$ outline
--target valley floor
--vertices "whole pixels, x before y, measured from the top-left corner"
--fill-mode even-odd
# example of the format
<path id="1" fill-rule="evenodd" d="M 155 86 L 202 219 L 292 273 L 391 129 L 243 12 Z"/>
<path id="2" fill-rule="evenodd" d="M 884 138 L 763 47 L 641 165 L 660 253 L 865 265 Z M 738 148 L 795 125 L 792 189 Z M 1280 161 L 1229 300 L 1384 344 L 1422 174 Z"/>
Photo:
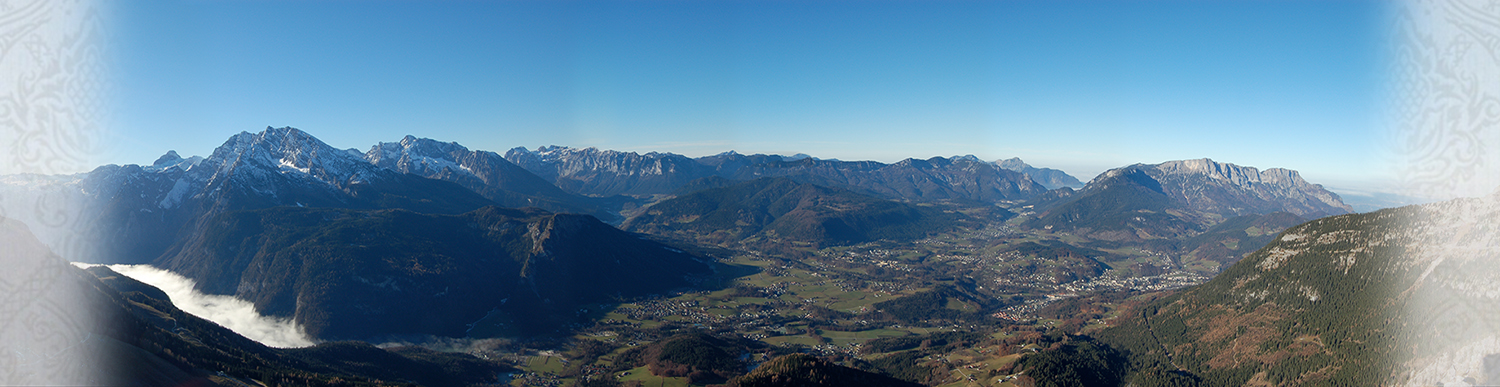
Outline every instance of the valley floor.
<path id="1" fill-rule="evenodd" d="M 786 352 L 811 353 L 846 365 L 931 385 L 974 386 L 1014 386 L 1013 364 L 1023 354 L 1041 350 L 1059 339 L 1059 333 L 1089 332 L 1105 327 L 1124 305 L 1208 280 L 1205 273 L 1178 268 L 1155 275 L 1143 276 L 1112 268 L 1099 275 L 1066 281 L 1067 270 L 1048 270 L 1068 265 L 1016 251 L 1013 246 L 1069 238 L 1065 235 L 1018 235 L 1001 223 L 984 229 L 961 231 L 906 244 L 882 242 L 821 249 L 803 248 L 799 259 L 744 249 L 719 260 L 719 276 L 703 279 L 702 288 L 628 302 L 590 306 L 584 309 L 592 323 L 579 323 L 572 338 L 514 345 L 509 350 L 475 354 L 505 360 L 521 371 L 509 376 L 511 386 L 563 386 L 600 379 L 647 385 L 689 385 L 686 377 L 655 376 L 647 367 L 617 362 L 630 351 L 689 331 L 750 339 L 767 347 L 745 354 L 752 364 Z M 1114 266 L 1150 262 L 1173 263 L 1163 254 L 1137 249 L 1111 251 Z M 609 350 L 577 351 L 584 341 Z"/>

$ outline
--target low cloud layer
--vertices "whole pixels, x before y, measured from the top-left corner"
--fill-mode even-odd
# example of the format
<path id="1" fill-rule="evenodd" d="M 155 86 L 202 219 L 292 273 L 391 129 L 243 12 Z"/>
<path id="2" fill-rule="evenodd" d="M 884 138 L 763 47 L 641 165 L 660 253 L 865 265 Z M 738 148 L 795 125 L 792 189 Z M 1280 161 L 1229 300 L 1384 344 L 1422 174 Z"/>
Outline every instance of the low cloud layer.
<path id="1" fill-rule="evenodd" d="M 268 346 L 280 348 L 292 348 L 312 346 L 314 342 L 307 336 L 302 328 L 289 319 L 263 316 L 256 311 L 252 303 L 230 296 L 204 294 L 194 289 L 194 281 L 174 273 L 147 265 L 107 265 L 111 270 L 158 288 L 165 292 L 176 307 L 188 313 L 214 322 L 239 334 Z"/>

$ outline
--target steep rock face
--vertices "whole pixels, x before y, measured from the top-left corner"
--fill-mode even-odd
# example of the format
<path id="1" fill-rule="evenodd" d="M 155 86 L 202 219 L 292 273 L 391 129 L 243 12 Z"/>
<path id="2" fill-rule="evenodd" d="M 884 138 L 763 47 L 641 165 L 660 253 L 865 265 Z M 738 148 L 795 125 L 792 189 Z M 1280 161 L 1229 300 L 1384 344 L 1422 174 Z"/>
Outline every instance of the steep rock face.
<path id="1" fill-rule="evenodd" d="M 321 186 L 341 191 L 358 184 L 368 184 L 391 177 L 389 172 L 380 170 L 361 159 L 357 153 L 332 147 L 304 132 L 293 128 L 268 128 L 264 131 L 255 134 L 244 132 L 232 137 L 205 160 L 204 165 L 213 171 L 208 180 L 208 187 L 230 186 L 240 189 L 253 189 L 261 192 L 276 193 L 271 189 L 295 186 Z"/>
<path id="2" fill-rule="evenodd" d="M 1219 213 L 1227 216 L 1282 211 L 1309 218 L 1350 213 L 1353 209 L 1341 201 L 1337 194 L 1328 191 L 1321 186 L 1304 181 L 1296 171 L 1278 168 L 1260 171 L 1255 168 L 1215 162 L 1208 159 L 1172 161 L 1141 168 L 1168 188 L 1168 194 L 1191 209 Z"/>
<path id="3" fill-rule="evenodd" d="M 1061 196 L 1037 203 L 1038 218 L 1029 223 L 1032 227 L 1081 232 L 1099 239 L 1124 240 L 1176 239 L 1195 235 L 1227 219 L 1242 216 L 1286 212 L 1306 219 L 1351 212 L 1351 208 L 1341 202 L 1336 194 L 1301 179 L 1295 171 L 1273 169 L 1262 172 L 1254 168 L 1200 159 L 1149 165 L 1139 164 L 1107 171 L 1094 179 L 1083 189 L 1065 198 Z"/>
<path id="4" fill-rule="evenodd" d="M 377 144 L 364 154 L 364 158 L 374 165 L 404 173 L 456 183 L 506 207 L 535 207 L 562 212 L 585 213 L 601 217 L 614 216 L 596 208 L 588 199 L 564 191 L 529 171 L 508 161 L 497 153 L 485 151 L 472 151 L 455 142 L 441 142 L 429 139 L 407 136 L 398 142 Z"/>
<path id="5" fill-rule="evenodd" d="M 1009 158 L 1011 159 L 997 160 L 993 163 L 1002 168 L 1009 170 L 1023 173 L 1030 177 L 1035 181 L 1050 190 L 1066 187 L 1074 189 L 1082 188 L 1084 184 L 1076 178 L 1060 170 L 1048 168 L 1036 168 L 1026 163 L 1019 158 Z"/>
<path id="6" fill-rule="evenodd" d="M 400 210 L 355 210 L 278 207 L 269 209 L 231 212 L 213 217 L 202 232 L 174 247 L 175 253 L 152 264 L 196 280 L 203 292 L 234 295 L 254 303 L 262 313 L 293 318 L 315 337 L 326 339 L 362 339 L 391 334 L 429 334 L 460 337 L 471 333 L 472 325 L 499 312 L 510 317 L 498 320 L 514 332 L 544 333 L 570 321 L 579 304 L 654 293 L 689 284 L 684 277 L 709 272 L 708 267 L 689 254 L 625 233 L 586 215 L 552 214 L 541 210 L 489 207 L 459 215 L 429 215 Z"/>
<path id="7" fill-rule="evenodd" d="M 456 184 L 409 175 L 371 164 L 357 151 L 336 149 L 302 131 L 292 128 L 270 128 L 258 134 L 242 133 L 233 137 L 200 164 L 214 171 L 194 198 L 208 200 L 215 209 L 230 210 L 279 206 L 299 206 L 357 208 L 403 208 L 421 212 L 450 213 L 463 212 L 494 203 Z"/>
<path id="8" fill-rule="evenodd" d="M 555 146 L 550 146 L 531 151 L 524 148 L 514 148 L 506 153 L 505 158 L 563 189 L 575 193 L 592 196 L 633 195 L 649 195 L 670 193 L 677 187 L 699 178 L 713 175 L 713 170 L 685 156 L 675 154 L 653 152 L 645 154 L 588 148 L 581 149 Z"/>
<path id="9" fill-rule="evenodd" d="M 479 191 L 492 189 L 545 197 L 566 197 L 566 193 L 537 176 L 506 160 L 497 153 L 485 151 L 473 151 L 455 142 L 441 142 L 429 139 L 407 136 L 397 142 L 376 144 L 364 154 L 365 159 L 374 165 L 406 173 L 456 182 Z"/>

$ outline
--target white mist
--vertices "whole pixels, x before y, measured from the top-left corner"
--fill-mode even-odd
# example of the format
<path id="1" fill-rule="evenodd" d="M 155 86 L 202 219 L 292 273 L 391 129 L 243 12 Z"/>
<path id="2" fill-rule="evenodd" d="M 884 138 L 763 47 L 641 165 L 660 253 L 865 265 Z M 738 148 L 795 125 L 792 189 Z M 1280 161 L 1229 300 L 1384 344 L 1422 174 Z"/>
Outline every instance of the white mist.
<path id="1" fill-rule="evenodd" d="M 183 311 L 214 322 L 241 335 L 271 347 L 282 348 L 295 348 L 313 346 L 314 342 L 305 334 L 304 330 L 290 319 L 264 316 L 257 312 L 252 303 L 230 296 L 204 294 L 194 288 L 195 282 L 178 274 L 146 265 L 107 265 L 113 271 L 158 288 L 167 294 L 174 305 Z"/>

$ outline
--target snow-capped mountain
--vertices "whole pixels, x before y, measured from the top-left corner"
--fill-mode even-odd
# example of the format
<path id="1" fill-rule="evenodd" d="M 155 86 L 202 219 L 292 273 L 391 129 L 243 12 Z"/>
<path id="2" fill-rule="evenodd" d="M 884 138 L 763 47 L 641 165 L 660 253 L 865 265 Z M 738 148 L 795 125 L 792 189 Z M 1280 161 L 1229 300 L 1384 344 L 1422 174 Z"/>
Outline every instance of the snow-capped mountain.
<path id="1" fill-rule="evenodd" d="M 642 154 L 592 148 L 573 148 L 557 146 L 545 146 L 534 150 L 518 147 L 507 152 L 504 158 L 567 191 L 589 196 L 635 195 L 640 196 L 672 193 L 678 188 L 696 179 L 715 175 L 714 168 L 701 164 L 690 158 L 678 154 L 653 152 Z"/>
<path id="2" fill-rule="evenodd" d="M 538 207 L 554 211 L 591 214 L 604 219 L 611 219 L 614 215 L 597 209 L 597 205 L 588 198 L 566 192 L 494 152 L 471 150 L 455 142 L 442 142 L 430 139 L 407 136 L 397 142 L 387 142 L 376 144 L 363 154 L 363 158 L 372 165 L 403 173 L 456 183 L 506 207 Z"/>
<path id="3" fill-rule="evenodd" d="M 177 181 L 187 186 L 184 196 L 216 210 L 229 210 L 278 206 L 305 206 L 351 208 L 404 208 L 424 212 L 454 213 L 466 211 L 489 203 L 472 192 L 454 184 L 421 178 L 372 164 L 359 151 L 336 149 L 297 128 L 268 128 L 258 133 L 243 132 L 232 137 Z"/>
<path id="4" fill-rule="evenodd" d="M 300 130 L 292 128 L 269 128 L 256 134 L 243 132 L 232 137 L 201 164 L 213 170 L 213 175 L 208 177 L 207 186 L 217 188 L 227 185 L 249 188 L 276 197 L 278 188 L 287 188 L 288 184 L 326 188 L 330 190 L 345 191 L 356 185 L 376 183 L 391 178 L 396 174 L 370 164 L 357 151 L 336 149 Z"/>
<path id="5" fill-rule="evenodd" d="M 746 155 L 730 152 L 693 159 L 678 154 L 650 152 L 645 154 L 588 148 L 584 149 L 550 146 L 531 150 L 516 148 L 506 153 L 507 159 L 568 191 L 586 195 L 642 195 L 671 194 L 696 179 L 715 176 L 733 180 L 751 180 L 763 177 L 790 177 L 817 184 L 847 188 L 892 199 L 924 201 L 956 199 L 986 201 L 1022 199 L 1041 194 L 1047 189 L 1020 173 L 1003 169 L 970 156 L 949 158 L 909 159 L 892 164 L 869 161 L 845 161 L 773 155 Z"/>
<path id="6" fill-rule="evenodd" d="M 300 130 L 287 127 L 234 135 L 208 157 L 183 158 L 171 150 L 150 166 L 106 165 L 84 174 L 64 176 L 17 175 L 4 177 L 0 192 L 6 215 L 31 225 L 40 239 L 70 260 L 101 263 L 144 263 L 161 255 L 187 229 L 208 214 L 237 210 L 283 206 L 354 208 L 400 208 L 433 213 L 459 213 L 495 203 L 454 183 L 423 178 L 374 165 L 364 159 L 364 152 L 337 149 Z"/>

